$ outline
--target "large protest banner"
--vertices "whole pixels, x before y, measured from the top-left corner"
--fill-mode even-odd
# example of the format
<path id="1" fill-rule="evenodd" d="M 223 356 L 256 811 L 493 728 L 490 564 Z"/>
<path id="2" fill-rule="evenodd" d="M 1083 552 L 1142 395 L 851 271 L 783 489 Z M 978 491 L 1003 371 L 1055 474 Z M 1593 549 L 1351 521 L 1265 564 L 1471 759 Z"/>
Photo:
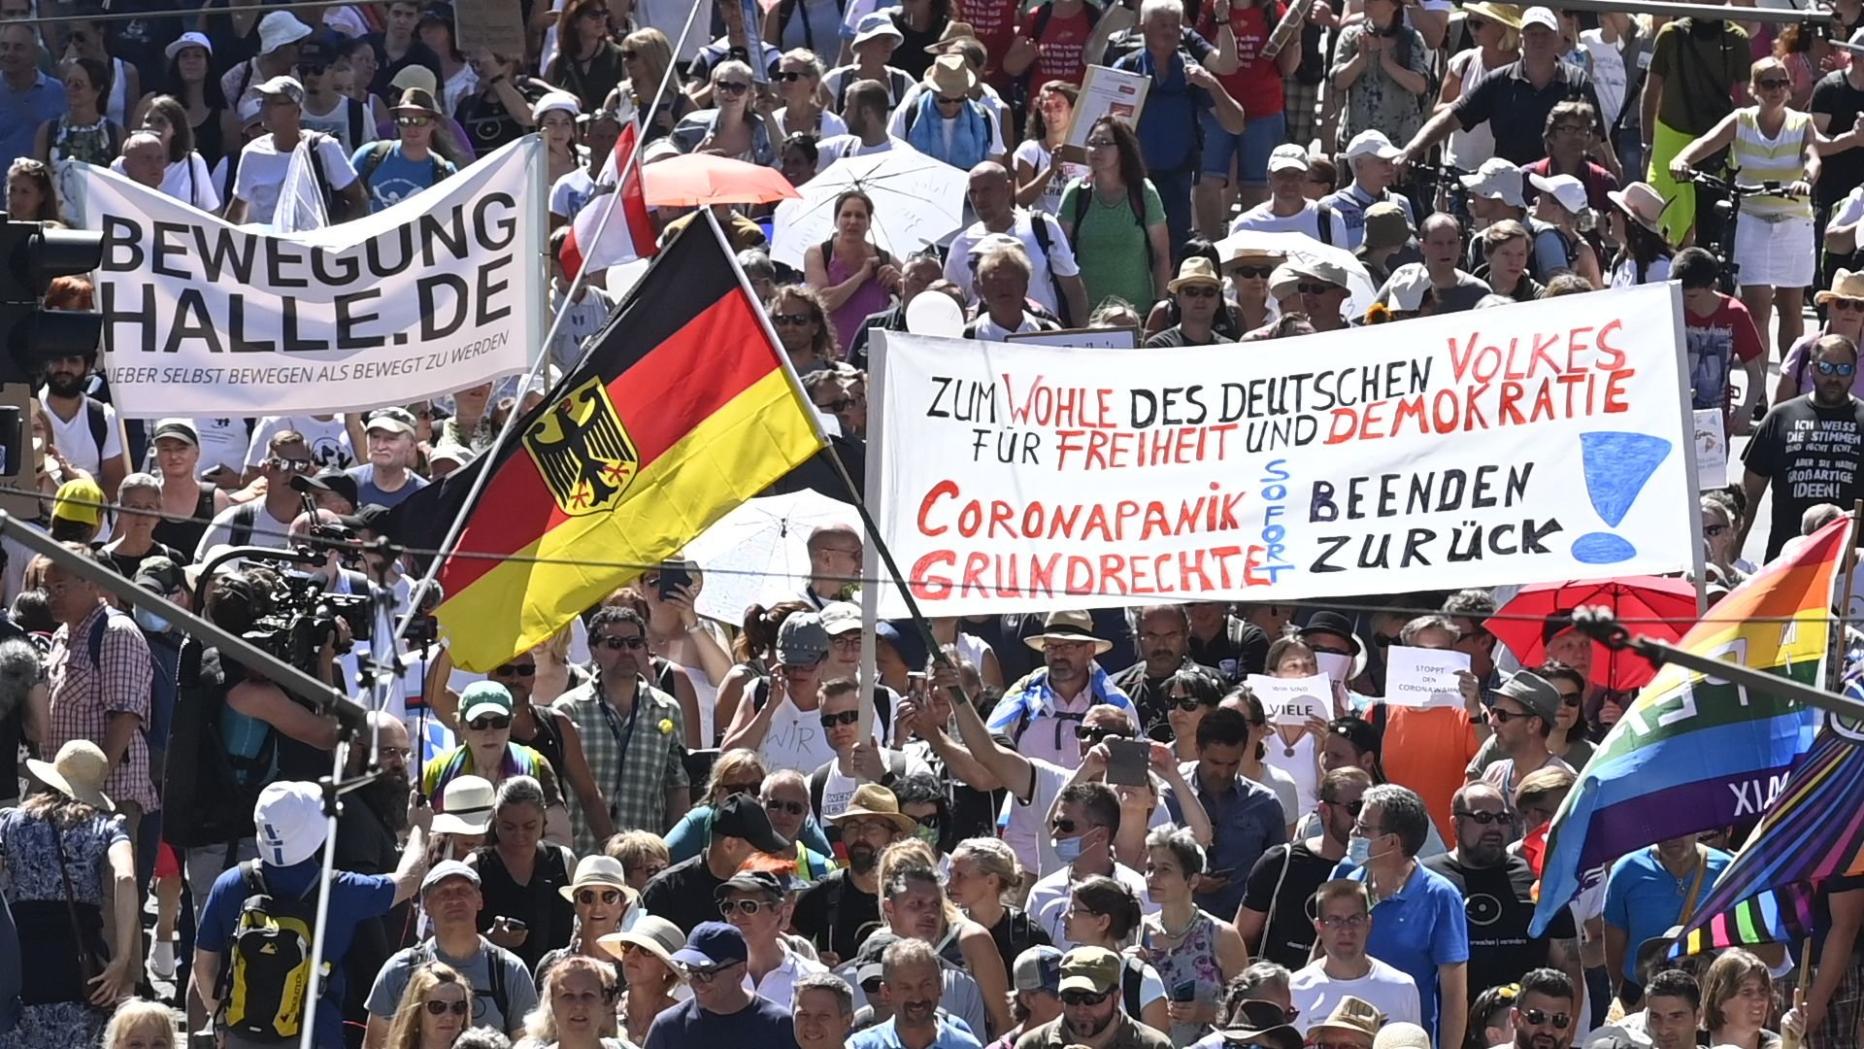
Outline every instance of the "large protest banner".
<path id="1" fill-rule="evenodd" d="M 409 402 L 523 371 L 541 347 L 544 235 L 540 184 L 544 153 L 540 140 L 529 136 L 484 158 L 456 176 L 385 210 L 338 226 L 288 236 L 232 225 L 104 169 L 83 165 L 86 226 L 104 234 L 104 257 L 97 275 L 96 308 L 103 314 L 105 363 L 115 405 L 128 417 L 334 413 Z"/>
<path id="2" fill-rule="evenodd" d="M 1698 546 L 1688 400 L 1681 381 L 1680 299 L 1673 287 L 1647 286 L 1263 343 L 1177 349 L 1102 350 L 954 340 L 887 332 L 877 360 L 866 491 L 881 532 L 927 615 L 951 615 L 1217 598 L 1280 600 L 1604 577 L 1689 568 Z M 886 586 L 879 614 L 904 614 L 897 588 Z"/>

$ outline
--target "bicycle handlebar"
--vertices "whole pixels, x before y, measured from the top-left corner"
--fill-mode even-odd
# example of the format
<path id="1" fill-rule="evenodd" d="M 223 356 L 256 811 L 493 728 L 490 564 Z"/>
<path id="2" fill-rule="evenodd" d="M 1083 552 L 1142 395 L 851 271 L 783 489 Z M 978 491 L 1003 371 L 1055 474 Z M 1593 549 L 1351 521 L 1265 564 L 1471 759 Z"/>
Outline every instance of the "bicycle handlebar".
<path id="1" fill-rule="evenodd" d="M 1798 199 L 1804 195 L 1790 191 L 1790 184 L 1768 179 L 1758 184 L 1741 184 L 1699 171 L 1692 170 L 1688 177 L 1689 181 L 1737 198 L 1761 195 L 1770 195 Z"/>

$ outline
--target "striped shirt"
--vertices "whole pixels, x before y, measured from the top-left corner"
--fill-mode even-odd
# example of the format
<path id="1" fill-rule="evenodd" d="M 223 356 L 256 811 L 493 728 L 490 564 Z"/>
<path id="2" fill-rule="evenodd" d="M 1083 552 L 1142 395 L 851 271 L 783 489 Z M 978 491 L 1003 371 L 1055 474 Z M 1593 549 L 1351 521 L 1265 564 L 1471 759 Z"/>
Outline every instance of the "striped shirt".
<path id="1" fill-rule="evenodd" d="M 1771 138 L 1765 136 L 1757 123 L 1758 107 L 1745 107 L 1736 112 L 1735 136 L 1731 148 L 1730 165 L 1738 170 L 1740 182 L 1754 184 L 1772 181 L 1787 184 L 1805 177 L 1802 150 L 1811 119 L 1809 114 L 1787 108 L 1778 134 Z M 1793 199 L 1776 195 L 1760 195 L 1741 199 L 1741 215 L 1774 221 L 1790 218 L 1812 219 L 1811 202 L 1805 198 Z"/>

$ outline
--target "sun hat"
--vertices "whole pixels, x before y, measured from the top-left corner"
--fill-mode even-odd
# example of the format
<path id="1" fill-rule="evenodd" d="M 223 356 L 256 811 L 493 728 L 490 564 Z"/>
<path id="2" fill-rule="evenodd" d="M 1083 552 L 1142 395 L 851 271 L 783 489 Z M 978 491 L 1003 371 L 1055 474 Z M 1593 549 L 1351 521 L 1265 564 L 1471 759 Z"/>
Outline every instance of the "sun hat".
<path id="1" fill-rule="evenodd" d="M 115 805 L 103 792 L 102 787 L 108 776 L 109 766 L 106 756 L 96 744 L 86 739 L 72 739 L 60 748 L 52 762 L 28 758 L 27 769 L 34 778 L 69 798 L 105 812 L 115 812 Z"/>
<path id="2" fill-rule="evenodd" d="M 206 35 L 196 31 L 189 31 L 181 34 L 178 38 L 166 45 L 164 52 L 166 58 L 170 60 L 176 59 L 179 53 L 189 47 L 198 47 L 207 51 L 210 57 L 213 51 L 212 42 Z"/>
<path id="3" fill-rule="evenodd" d="M 300 81 L 290 75 L 281 75 L 270 78 L 253 89 L 260 98 L 284 98 L 295 104 L 302 104 L 304 97 L 304 90 Z"/>
<path id="4" fill-rule="evenodd" d="M 620 861 L 610 856 L 597 854 L 582 857 L 577 864 L 570 884 L 559 888 L 560 895 L 574 904 L 577 889 L 589 886 L 599 886 L 620 890 L 624 898 L 631 904 L 638 894 L 627 884 L 625 870 Z"/>
<path id="5" fill-rule="evenodd" d="M 1523 192 L 1523 173 L 1519 167 L 1502 158 L 1495 157 L 1484 161 L 1473 174 L 1459 176 L 1459 180 L 1472 195 L 1488 199 L 1499 199 L 1509 206 L 1525 207 Z"/>
<path id="6" fill-rule="evenodd" d="M 1330 1029 L 1351 1032 L 1375 1039 L 1385 1020 L 1385 1014 L 1372 1003 L 1354 996 L 1342 996 L 1327 1017 L 1310 1025 L 1307 1032 L 1310 1038 L 1317 1032 Z"/>
<path id="7" fill-rule="evenodd" d="M 1657 189 L 1645 182 L 1631 182 L 1621 189 L 1607 192 L 1608 199 L 1631 219 L 1652 232 L 1662 234 L 1661 217 L 1668 207 L 1668 203 Z"/>
<path id="8" fill-rule="evenodd" d="M 912 833 L 917 827 L 917 821 L 900 811 L 896 795 L 889 789 L 878 784 L 868 783 L 857 787 L 846 808 L 838 815 L 827 819 L 830 824 L 838 826 L 845 821 L 858 818 L 875 818 L 884 820 L 903 833 Z"/>
<path id="9" fill-rule="evenodd" d="M 1094 645 L 1096 655 L 1104 654 L 1113 647 L 1112 641 L 1095 636 L 1091 613 L 1079 610 L 1061 610 L 1048 613 L 1044 620 L 1042 633 L 1023 638 L 1028 647 L 1041 652 L 1050 640 L 1069 642 L 1091 641 Z"/>
<path id="10" fill-rule="evenodd" d="M 435 834 L 479 835 L 487 832 L 495 800 L 495 790 L 489 781 L 481 777 L 462 774 L 452 779 L 442 791 L 440 810 L 434 815 L 431 831 Z"/>
<path id="11" fill-rule="evenodd" d="M 1816 292 L 1814 299 L 1816 305 L 1823 305 L 1833 299 L 1853 299 L 1864 300 L 1864 270 L 1854 271 L 1841 268 L 1834 273 L 1830 289 Z"/>
<path id="12" fill-rule="evenodd" d="M 1345 151 L 1345 156 L 1349 161 L 1366 156 L 1375 156 L 1381 159 L 1392 160 L 1402 155 L 1403 151 L 1394 145 L 1386 134 L 1376 129 L 1367 129 L 1356 134 L 1350 141 Z"/>
<path id="13" fill-rule="evenodd" d="M 186 441 L 190 445 L 198 447 L 200 442 L 196 429 L 189 420 L 181 418 L 166 418 L 159 420 L 151 437 L 151 441 L 166 437 L 172 437 Z"/>
<path id="14" fill-rule="evenodd" d="M 63 520 L 94 527 L 102 523 L 104 493 L 96 481 L 86 477 L 78 477 L 60 484 L 55 495 L 52 513 L 53 520 Z"/>
<path id="15" fill-rule="evenodd" d="M 432 91 L 421 87 L 409 87 L 404 89 L 398 103 L 391 108 L 391 112 L 400 113 L 405 111 L 425 114 L 437 118 L 442 114 Z"/>
<path id="16" fill-rule="evenodd" d="M 954 54 L 941 54 L 928 69 L 925 84 L 937 94 L 944 97 L 967 96 L 977 86 L 977 76 L 969 67 L 962 56 Z"/>
<path id="17" fill-rule="evenodd" d="M 664 918 L 653 915 L 641 915 L 626 929 L 599 937 L 597 942 L 600 947 L 618 960 L 623 956 L 625 946 L 631 945 L 645 950 L 654 956 L 683 980 L 685 974 L 672 956 L 686 946 L 686 936 L 676 925 Z"/>
<path id="18" fill-rule="evenodd" d="M 1267 164 L 1268 171 L 1273 172 L 1281 170 L 1296 169 L 1306 172 L 1310 167 L 1310 160 L 1306 149 L 1301 144 L 1285 143 L 1275 147 L 1271 152 Z"/>
<path id="19" fill-rule="evenodd" d="M 278 867 L 290 866 L 311 858 L 326 841 L 328 828 L 322 791 L 317 784 L 297 781 L 277 781 L 264 787 L 255 804 L 254 817 L 258 850 L 263 863 Z"/>
<path id="20" fill-rule="evenodd" d="M 949 52 L 954 45 L 966 40 L 982 44 L 971 23 L 957 20 L 948 21 L 938 40 L 924 48 L 925 53 L 939 55 Z"/>
<path id="21" fill-rule="evenodd" d="M 1123 965 L 1120 955 L 1101 946 L 1077 946 L 1064 954 L 1060 962 L 1061 977 L 1058 992 L 1083 991 L 1102 995 L 1120 985 Z"/>
<path id="22" fill-rule="evenodd" d="M 1463 11 L 1466 17 L 1471 14 L 1475 14 L 1518 31 L 1522 25 L 1521 9 L 1518 5 L 1488 2 L 1487 0 L 1463 4 Z"/>
<path id="23" fill-rule="evenodd" d="M 476 887 L 482 884 L 480 876 L 473 867 L 459 860 L 449 859 L 434 865 L 423 878 L 420 885 L 420 893 L 424 894 L 450 878 L 464 877 Z"/>
<path id="24" fill-rule="evenodd" d="M 857 47 L 866 41 L 882 37 L 892 37 L 896 48 L 905 38 L 888 15 L 883 12 L 876 11 L 862 17 L 857 24 L 856 32 L 850 46 Z"/>
<path id="25" fill-rule="evenodd" d="M 1390 310 L 1402 312 L 1415 312 L 1421 309 L 1424 295 L 1433 287 L 1427 267 L 1422 263 L 1407 263 L 1394 270 L 1382 290 L 1382 298 Z"/>
<path id="26" fill-rule="evenodd" d="M 1168 291 L 1175 294 L 1184 287 L 1195 285 L 1212 287 L 1221 289 L 1222 281 L 1210 260 L 1202 256 L 1189 256 L 1181 263 L 1177 277 L 1168 282 Z"/>
<path id="27" fill-rule="evenodd" d="M 1549 177 L 1528 173 L 1528 181 L 1537 190 L 1554 198 L 1564 210 L 1576 214 L 1583 212 L 1588 206 L 1588 198 L 1583 182 L 1572 175 L 1557 175 Z"/>
<path id="28" fill-rule="evenodd" d="M 390 87 L 404 91 L 411 88 L 420 88 L 433 95 L 439 91 L 438 79 L 433 71 L 418 63 L 412 63 L 402 68 L 390 81 Z"/>
<path id="29" fill-rule="evenodd" d="M 284 46 L 298 41 L 312 34 L 314 30 L 290 12 L 284 11 L 274 11 L 265 15 L 259 22 L 260 54 L 269 54 Z"/>

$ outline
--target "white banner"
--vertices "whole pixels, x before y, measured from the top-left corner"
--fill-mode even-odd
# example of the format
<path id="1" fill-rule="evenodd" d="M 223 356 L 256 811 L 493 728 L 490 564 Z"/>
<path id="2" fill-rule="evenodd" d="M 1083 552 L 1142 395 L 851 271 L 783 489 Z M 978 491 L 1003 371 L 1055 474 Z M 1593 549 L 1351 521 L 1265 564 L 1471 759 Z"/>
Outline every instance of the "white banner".
<path id="1" fill-rule="evenodd" d="M 529 135 L 435 186 L 380 212 L 342 225 L 288 236 L 233 225 L 101 168 L 82 166 L 87 227 L 104 232 L 104 260 L 98 271 L 96 307 L 104 316 L 105 362 L 114 404 L 128 417 L 337 413 L 418 400 L 524 370 L 541 347 L 544 235 L 540 184 L 544 153 L 540 139 Z"/>
<path id="2" fill-rule="evenodd" d="M 1698 521 L 1689 462 L 1693 434 L 1680 362 L 1680 294 L 1670 286 L 1645 286 L 1264 343 L 1134 351 L 1053 348 L 885 333 L 878 360 L 866 491 L 880 529 L 926 614 L 935 616 L 1205 599 L 1281 600 L 1558 581 L 1688 569 Z M 896 587 L 882 587 L 882 616 L 904 615 Z"/>

